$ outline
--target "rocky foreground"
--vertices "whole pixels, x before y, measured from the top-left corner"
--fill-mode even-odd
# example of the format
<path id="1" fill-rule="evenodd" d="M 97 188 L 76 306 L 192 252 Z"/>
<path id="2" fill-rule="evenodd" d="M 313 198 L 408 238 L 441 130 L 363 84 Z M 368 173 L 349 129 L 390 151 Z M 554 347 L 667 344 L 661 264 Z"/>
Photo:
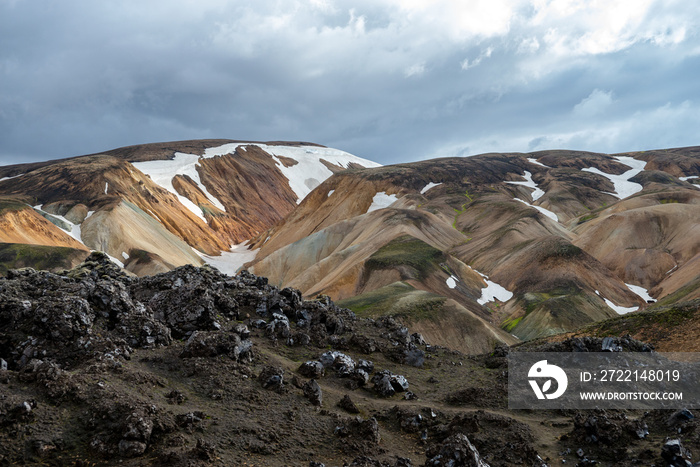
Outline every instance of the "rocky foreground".
<path id="1" fill-rule="evenodd" d="M 691 465 L 691 451 L 700 452 L 700 426 L 691 412 L 553 411 L 508 411 L 506 397 L 507 367 L 505 358 L 510 349 L 504 346 L 478 358 L 428 344 L 394 318 L 361 319 L 324 297 L 305 301 L 296 289 L 271 287 L 265 278 L 246 273 L 231 278 L 211 268 L 186 266 L 153 277 L 137 278 L 126 274 L 101 253 L 94 253 L 79 267 L 56 274 L 28 269 L 10 271 L 0 282 L 0 464 L 60 465 L 299 465 L 408 466 L 593 465 Z M 553 344 L 540 344 L 536 351 L 601 351 L 601 338 L 576 338 Z M 613 344 L 628 350 L 649 350 L 632 338 L 615 338 Z"/>

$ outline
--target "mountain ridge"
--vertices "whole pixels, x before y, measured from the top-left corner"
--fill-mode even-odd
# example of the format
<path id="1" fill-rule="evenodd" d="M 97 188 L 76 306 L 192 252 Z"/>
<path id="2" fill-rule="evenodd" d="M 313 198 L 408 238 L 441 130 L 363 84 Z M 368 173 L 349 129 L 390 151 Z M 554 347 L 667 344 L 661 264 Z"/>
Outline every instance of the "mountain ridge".
<path id="1" fill-rule="evenodd" d="M 47 231 L 29 242 L 102 250 L 133 272 L 146 276 L 186 264 L 214 263 L 232 272 L 242 264 L 281 287 L 294 286 L 310 297 L 325 293 L 338 300 L 360 298 L 378 289 L 398 291 L 405 305 L 420 307 L 423 292 L 445 298 L 448 308 L 435 311 L 486 327 L 464 339 L 462 350 L 485 351 L 494 343 L 487 340 L 476 350 L 472 342 L 483 332 L 509 344 L 513 334 L 523 340 L 559 333 L 647 306 L 647 299 L 677 295 L 690 300 L 700 292 L 692 284 L 700 272 L 699 245 L 695 222 L 700 196 L 691 181 L 700 174 L 699 147 L 616 154 L 555 150 L 527 153 L 494 153 L 462 158 L 451 157 L 382 167 L 331 148 L 300 142 L 252 142 L 229 140 L 203 140 L 131 146 L 37 166 L 17 177 L 18 166 L 0 168 L 0 196 L 27 204 L 26 219 L 10 219 L 21 232 L 31 216 Z M 428 270 L 417 270 L 411 263 L 413 241 L 440 252 L 441 260 Z M 376 263 L 379 254 L 392 245 L 398 249 L 391 263 Z M 396 240 L 407 235 L 414 240 L 397 248 Z M 405 295 L 401 283 L 418 291 Z M 18 240 L 6 234 L 0 240 L 10 243 Z"/>

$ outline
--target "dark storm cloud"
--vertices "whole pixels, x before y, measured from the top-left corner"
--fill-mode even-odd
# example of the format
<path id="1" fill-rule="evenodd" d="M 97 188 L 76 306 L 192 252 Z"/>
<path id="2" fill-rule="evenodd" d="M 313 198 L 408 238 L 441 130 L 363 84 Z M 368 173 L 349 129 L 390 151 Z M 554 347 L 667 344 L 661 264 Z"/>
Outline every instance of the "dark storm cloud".
<path id="1" fill-rule="evenodd" d="M 255 3 L 223 1 L 82 1 L 0 0 L 0 164 L 96 152 L 130 144 L 194 138 L 225 138 L 267 140 L 307 140 L 339 148 L 384 163 L 493 151 L 523 151 L 557 147 L 611 152 L 638 149 L 699 144 L 695 135 L 700 113 L 699 91 L 694 79 L 700 66 L 697 30 L 700 9 L 691 2 L 612 1 L 596 8 L 565 0 L 445 2 L 441 1 L 260 1 Z"/>

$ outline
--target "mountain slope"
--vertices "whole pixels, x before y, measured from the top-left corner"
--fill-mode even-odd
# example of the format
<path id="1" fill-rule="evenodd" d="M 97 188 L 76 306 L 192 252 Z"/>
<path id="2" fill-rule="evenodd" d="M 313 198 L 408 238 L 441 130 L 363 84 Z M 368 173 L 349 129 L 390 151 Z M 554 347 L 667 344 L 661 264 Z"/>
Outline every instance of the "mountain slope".
<path id="1" fill-rule="evenodd" d="M 309 295 L 325 293 L 348 304 L 379 288 L 383 297 L 403 281 L 416 289 L 455 300 L 471 313 L 524 339 L 565 331 L 647 306 L 649 288 L 655 299 L 681 289 L 690 289 L 688 299 L 698 290 L 690 287 L 700 260 L 694 261 L 700 246 L 700 236 L 696 230 L 698 188 L 688 182 L 700 169 L 694 148 L 673 151 L 673 164 L 663 162 L 668 153 L 608 155 L 568 151 L 548 151 L 530 154 L 492 154 L 467 158 L 449 158 L 336 174 L 307 196 L 285 219 L 250 242 L 260 250 L 250 268 L 257 273 L 268 276 L 278 285 L 293 285 Z M 406 234 L 443 253 L 442 266 L 431 273 L 413 277 L 403 264 L 376 270 L 372 257 Z M 669 169 L 670 173 L 647 170 L 646 166 Z M 500 299 L 490 292 L 499 291 Z"/>
<path id="2" fill-rule="evenodd" d="M 7 196 L 11 201 L 33 206 L 37 214 L 49 218 L 63 218 L 56 226 L 24 222 L 28 226 L 21 232 L 0 232 L 0 241 L 56 245 L 102 250 L 121 263 L 139 250 L 148 252 L 138 270 L 145 274 L 164 271 L 183 264 L 203 264 L 203 260 L 191 248 L 213 257 L 274 224 L 295 207 L 298 200 L 335 171 L 376 164 L 340 151 L 315 145 L 298 143 L 241 143 L 228 140 L 153 144 L 123 148 L 100 154 L 42 163 L 0 167 L 0 195 Z M 66 231 L 73 236 L 73 240 L 66 239 Z"/>
<path id="3" fill-rule="evenodd" d="M 695 220 L 698 216 L 698 147 L 612 155 L 571 151 L 489 154 L 465 158 L 446 158 L 384 167 L 343 152 L 309 143 L 254 143 L 226 140 L 203 140 L 135 146 L 61 161 L 0 167 L 0 194 L 11 208 L 0 212 L 0 222 L 5 222 L 0 241 L 103 250 L 131 271 L 143 276 L 166 271 L 181 265 L 210 263 L 231 274 L 248 260 L 250 269 L 280 287 L 298 287 L 307 297 L 325 294 L 355 306 L 377 296 L 403 304 L 401 310 L 420 310 L 426 297 L 441 297 L 435 316 L 448 315 L 465 337 L 460 341 L 431 329 L 423 313 L 413 314 L 412 326 L 426 325 L 436 344 L 443 342 L 470 352 L 487 351 L 493 343 L 565 332 L 587 324 L 644 308 L 656 298 L 667 304 L 699 297 L 700 237 Z M 382 306 L 368 313 L 381 314 Z"/>

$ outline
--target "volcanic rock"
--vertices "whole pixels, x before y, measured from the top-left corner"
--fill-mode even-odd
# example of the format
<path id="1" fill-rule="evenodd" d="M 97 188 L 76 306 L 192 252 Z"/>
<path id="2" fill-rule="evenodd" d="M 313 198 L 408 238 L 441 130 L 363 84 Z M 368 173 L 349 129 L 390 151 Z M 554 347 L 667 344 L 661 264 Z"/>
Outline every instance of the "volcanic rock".
<path id="1" fill-rule="evenodd" d="M 322 406 L 322 391 L 320 387 L 317 382 L 313 378 L 303 386 L 303 391 L 305 396 L 313 405 L 318 406 Z"/>
<path id="2" fill-rule="evenodd" d="M 304 376 L 310 378 L 318 378 L 324 375 L 325 372 L 323 364 L 319 361 L 306 361 L 298 368 L 298 372 Z"/>

